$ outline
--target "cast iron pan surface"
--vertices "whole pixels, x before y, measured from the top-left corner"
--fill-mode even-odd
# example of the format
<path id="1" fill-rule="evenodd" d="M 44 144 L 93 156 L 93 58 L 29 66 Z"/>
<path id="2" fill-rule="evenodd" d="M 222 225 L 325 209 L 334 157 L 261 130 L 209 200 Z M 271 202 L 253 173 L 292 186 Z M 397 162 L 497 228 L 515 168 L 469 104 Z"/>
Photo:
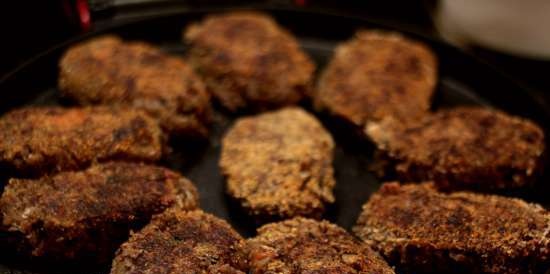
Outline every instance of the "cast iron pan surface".
<path id="1" fill-rule="evenodd" d="M 128 39 L 149 41 L 176 55 L 183 55 L 186 47 L 181 42 L 182 29 L 189 23 L 198 20 L 213 10 L 200 10 L 159 16 L 98 30 L 58 46 L 33 59 L 12 73 L 0 79 L 0 111 L 3 113 L 11 109 L 25 105 L 67 105 L 58 96 L 56 88 L 58 59 L 66 48 L 77 41 L 105 33 L 113 33 Z M 534 120 L 548 132 L 550 121 L 550 110 L 545 109 L 516 83 L 492 68 L 457 49 L 429 37 L 397 29 L 413 38 L 421 40 L 430 45 L 439 58 L 439 81 L 433 106 L 436 109 L 460 105 L 483 105 L 496 108 Z M 172 141 L 174 152 L 161 164 L 180 172 L 192 180 L 199 189 L 201 208 L 227 220 L 245 237 L 253 236 L 256 225 L 225 195 L 223 178 L 218 168 L 221 137 L 239 115 L 231 115 L 217 110 L 209 142 L 191 143 L 181 140 Z M 325 115 L 317 115 L 331 132 L 337 142 L 334 165 L 337 184 L 335 189 L 336 203 L 328 209 L 324 217 L 348 230 L 354 224 L 362 205 L 381 184 L 367 169 L 372 159 L 372 145 L 353 134 L 349 127 Z M 357 28 L 370 27 L 386 29 L 391 28 L 360 19 L 306 11 L 277 9 L 266 11 L 273 15 L 280 24 L 293 32 L 298 38 L 302 46 L 317 62 L 318 70 L 322 69 L 330 58 L 335 45 L 350 38 Z M 71 266 L 34 261 L 17 257 L 12 250 L 0 247 L 0 274 L 11 274 L 32 273 L 36 274 L 73 273 L 108 273 L 109 266 Z M 540 178 L 535 189 L 503 194 L 522 197 L 526 200 L 550 205 L 550 200 L 546 196 L 545 178 Z"/>

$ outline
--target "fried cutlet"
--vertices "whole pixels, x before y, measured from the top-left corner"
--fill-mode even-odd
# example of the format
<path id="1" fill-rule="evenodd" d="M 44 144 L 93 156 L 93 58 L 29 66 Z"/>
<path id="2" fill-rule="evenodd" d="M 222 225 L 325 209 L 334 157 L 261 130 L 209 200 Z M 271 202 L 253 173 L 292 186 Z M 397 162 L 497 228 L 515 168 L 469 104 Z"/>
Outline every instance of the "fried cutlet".
<path id="1" fill-rule="evenodd" d="M 59 87 L 63 95 L 82 105 L 96 105 L 101 104 L 130 106 L 143 110 L 153 117 L 159 120 L 162 127 L 166 132 L 180 136 L 203 137 L 207 135 L 207 127 L 211 114 L 210 98 L 202 81 L 182 59 L 164 53 L 159 49 L 144 42 L 125 42 L 115 36 L 102 36 L 70 47 L 60 61 Z"/>
<path id="2" fill-rule="evenodd" d="M 432 96 L 437 79 L 437 63 L 436 58 L 430 49 L 420 42 L 409 39 L 397 33 L 372 30 L 363 30 L 356 33 L 354 38 L 337 47 L 332 59 L 322 74 L 319 81 L 315 101 L 316 107 L 361 128 L 368 122 L 377 121 L 385 117 L 391 116 L 401 120 L 415 119 L 422 116 L 429 110 Z"/>
<path id="3" fill-rule="evenodd" d="M 0 199 L 1 229 L 10 233 L 19 240 L 17 248 L 23 253 L 29 253 L 33 256 L 60 260 L 73 259 L 77 260 L 83 258 L 104 261 L 110 259 L 120 244 L 127 239 L 130 229 L 138 229 L 150 220 L 151 216 L 171 207 L 183 209 L 196 209 L 198 202 L 198 192 L 191 182 L 177 173 L 165 168 L 135 163 L 110 162 L 92 166 L 86 170 L 74 172 L 62 172 L 54 176 L 47 176 L 37 179 L 11 179 Z"/>
<path id="4" fill-rule="evenodd" d="M 315 66 L 308 56 L 301 50 L 298 43 L 291 33 L 281 27 L 269 16 L 261 13 L 253 12 L 235 12 L 224 14 L 207 16 L 202 22 L 189 26 L 186 30 L 184 36 L 185 41 L 190 44 L 188 59 L 204 79 L 209 90 L 225 108 L 231 111 L 246 109 L 258 111 L 297 103 L 305 96 L 310 94 L 314 75 Z"/>
<path id="5" fill-rule="evenodd" d="M 258 229 L 258 235 L 254 238 L 249 239 L 247 243 L 250 265 L 250 273 L 259 274 L 295 274 L 310 273 L 343 274 L 389 274 L 394 272 L 381 257 L 368 246 L 349 234 L 343 229 L 326 221 L 317 221 L 300 217 L 282 222 L 265 225 Z"/>
<path id="6" fill-rule="evenodd" d="M 111 274 L 143 274 L 147 273 L 166 274 L 192 273 L 197 274 L 246 274 L 248 268 L 246 258 L 241 251 L 243 240 L 239 234 L 232 229 L 228 223 L 212 215 L 199 211 L 186 212 L 179 210 L 168 210 L 162 214 L 155 216 L 150 224 L 130 237 L 130 240 L 121 246 L 112 264 Z"/>
<path id="7" fill-rule="evenodd" d="M 550 267 L 550 213 L 538 205 L 526 203 L 522 200 L 491 195 L 485 195 L 463 192 L 448 194 L 437 191 L 432 183 L 401 185 L 397 183 L 388 183 L 383 185 L 379 191 L 371 196 L 370 200 L 366 203 L 354 229 L 356 234 L 384 256 L 390 264 L 395 265 L 414 273 L 489 273 L 510 274 L 543 273 Z"/>
<path id="8" fill-rule="evenodd" d="M 366 133 L 374 142 L 378 148 L 378 158 L 383 162 L 381 171 L 402 181 L 415 181 L 434 180 L 439 189 L 448 190 L 464 189 L 491 190 L 516 188 L 531 184 L 542 171 L 542 163 L 545 146 L 543 131 L 535 124 L 525 119 L 508 115 L 502 112 L 478 107 L 461 107 L 439 111 L 416 121 L 404 123 L 391 119 L 387 119 L 379 123 L 372 123 L 366 127 Z"/>
<path id="9" fill-rule="evenodd" d="M 12 111 L 0 117 L 0 165 L 16 175 L 27 177 L 65 170 L 73 170 L 83 168 L 95 161 L 119 160 L 153 162 L 161 158 L 164 148 L 164 139 L 161 130 L 155 120 L 144 113 L 129 109 L 118 109 L 103 107 L 79 108 L 44 107 L 28 107 Z"/>
<path id="10" fill-rule="evenodd" d="M 333 190 L 335 183 L 332 164 L 334 143 L 331 136 L 315 118 L 300 108 L 287 108 L 281 110 L 239 119 L 223 138 L 220 165 L 221 169 L 227 180 L 227 190 L 230 195 L 238 200 L 248 213 L 261 219 L 276 219 L 297 216 L 306 216 L 319 217 L 324 210 L 325 204 L 334 202 Z"/>

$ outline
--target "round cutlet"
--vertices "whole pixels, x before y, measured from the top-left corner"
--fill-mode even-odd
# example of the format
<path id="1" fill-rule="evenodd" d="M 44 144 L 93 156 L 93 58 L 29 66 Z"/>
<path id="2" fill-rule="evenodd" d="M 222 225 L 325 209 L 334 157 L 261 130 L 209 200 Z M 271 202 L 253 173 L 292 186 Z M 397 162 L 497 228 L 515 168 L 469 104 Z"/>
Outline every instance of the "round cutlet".
<path id="1" fill-rule="evenodd" d="M 315 67 L 311 60 L 301 49 L 297 41 L 289 32 L 282 28 L 270 17 L 264 14 L 253 12 L 235 12 L 225 14 L 208 16 L 200 23 L 189 26 L 185 31 L 184 38 L 191 46 L 188 55 L 188 59 L 204 79 L 208 88 L 223 106 L 231 111 L 235 111 L 246 108 L 254 110 L 262 110 L 296 103 L 310 93 Z"/>
<path id="2" fill-rule="evenodd" d="M 165 138 L 156 121 L 141 111 L 124 108 L 115 108 L 99 106 L 82 108 L 43 107 L 28 107 L 14 110 L 3 115 L 0 119 L 0 166 L 15 174 L 27 177 L 33 177 L 66 170 L 76 170 L 84 168 L 95 162 L 102 162 L 112 160 L 118 160 L 142 162 L 155 162 L 161 159 L 165 148 Z"/>
<path id="3" fill-rule="evenodd" d="M 365 205 L 354 229 L 356 234 L 384 256 L 389 263 L 400 267 L 408 273 L 490 273 L 509 274 L 544 273 L 550 266 L 550 213 L 538 205 L 527 203 L 519 199 L 509 198 L 493 195 L 484 195 L 467 192 L 442 193 L 437 191 L 432 183 L 412 184 L 403 185 L 395 182 L 384 184 L 378 192 L 372 195 Z"/>
<path id="4" fill-rule="evenodd" d="M 227 180 L 227 190 L 230 195 L 240 201 L 242 205 L 249 214 L 269 219 L 286 218 L 296 216 L 306 216 L 319 217 L 324 210 L 324 203 L 333 203 L 334 197 L 332 191 L 335 185 L 332 165 L 334 144 L 330 135 L 314 117 L 303 110 L 298 108 L 287 108 L 282 110 L 239 119 L 223 138 L 220 165 L 221 169 Z"/>
<path id="5" fill-rule="evenodd" d="M 367 122 L 380 120 L 385 117 L 390 116 L 400 119 L 412 119 L 422 116 L 429 110 L 432 95 L 437 79 L 437 63 L 436 58 L 429 48 L 419 42 L 408 39 L 397 33 L 369 30 L 364 30 L 356 33 L 353 39 L 338 46 L 331 61 L 320 77 L 314 103 L 317 107 L 345 120 L 356 126 L 363 127 Z"/>
<path id="6" fill-rule="evenodd" d="M 379 255 L 366 245 L 349 234 L 343 229 L 326 221 L 318 221 L 302 218 L 296 218 L 286 221 L 265 225 L 258 229 L 258 235 L 248 240 L 247 244 L 250 267 L 250 273 L 259 274 L 269 274 L 274 273 L 283 274 L 321 273 L 325 274 L 390 274 L 394 272 Z"/>
<path id="7" fill-rule="evenodd" d="M 542 159 L 545 148 L 543 131 L 535 124 L 522 118 L 511 116 L 499 111 L 475 107 L 460 107 L 452 109 L 442 110 L 417 121 L 403 123 L 390 119 L 368 125 L 366 129 L 367 134 L 375 143 L 379 150 L 378 155 L 385 164 L 386 173 L 392 175 L 403 181 L 413 181 L 434 180 L 439 188 L 447 190 L 466 188 L 485 190 L 513 188 L 521 187 L 532 183 L 542 170 Z"/>
<path id="8" fill-rule="evenodd" d="M 186 209 L 196 209 L 198 202 L 198 192 L 191 182 L 177 173 L 165 168 L 141 164 L 112 162 L 93 166 L 85 170 L 76 172 L 63 172 L 51 177 L 47 176 L 39 179 L 11 179 L 0 199 L 1 228 L 21 238 L 20 249 L 26 254 L 28 249 L 33 256 L 61 259 L 87 258 L 102 261 L 110 259 L 117 247 L 127 239 L 130 229 L 137 229 L 150 220 L 151 216 L 171 207 Z"/>
<path id="9" fill-rule="evenodd" d="M 230 227 L 228 223 L 212 215 L 199 211 L 168 210 L 163 213 L 154 217 L 151 223 L 140 231 L 132 235 L 129 241 L 121 246 L 112 264 L 111 274 L 144 274 L 148 273 L 165 274 L 191 273 L 196 274 L 246 274 L 248 268 L 245 256 L 242 252 L 243 238 Z"/>
<path id="10" fill-rule="evenodd" d="M 182 59 L 164 53 L 159 49 L 149 44 L 142 42 L 125 42 L 114 36 L 102 36 L 81 43 L 69 48 L 60 61 L 59 87 L 65 97 L 69 98 L 83 105 L 107 104 L 112 105 L 127 105 L 141 109 L 159 120 L 161 125 L 166 132 L 182 136 L 199 137 L 206 136 L 211 113 L 210 98 L 202 81 Z"/>

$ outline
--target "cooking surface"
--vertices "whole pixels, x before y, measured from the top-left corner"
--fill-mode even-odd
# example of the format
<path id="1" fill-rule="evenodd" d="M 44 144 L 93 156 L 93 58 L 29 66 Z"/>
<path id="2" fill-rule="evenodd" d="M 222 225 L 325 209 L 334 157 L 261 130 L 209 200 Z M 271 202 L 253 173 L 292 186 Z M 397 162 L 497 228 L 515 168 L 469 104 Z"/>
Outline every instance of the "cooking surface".
<path id="1" fill-rule="evenodd" d="M 440 59 L 440 79 L 434 100 L 434 109 L 458 105 L 469 104 L 486 105 L 503 109 L 513 114 L 524 116 L 535 120 L 542 126 L 548 125 L 550 115 L 510 80 L 455 49 L 428 38 L 427 42 L 433 47 Z M 192 180 L 199 190 L 201 207 L 206 211 L 227 220 L 244 236 L 254 236 L 255 225 L 224 192 L 224 182 L 218 167 L 221 137 L 237 117 L 221 112 L 216 112 L 209 142 L 191 144 L 180 141 L 173 141 L 174 152 L 161 164 L 179 171 Z M 324 115 L 318 115 L 333 135 L 337 143 L 334 165 L 337 184 L 335 190 L 336 203 L 328 209 L 325 218 L 340 225 L 349 230 L 356 220 L 362 205 L 381 183 L 367 170 L 371 163 L 372 145 L 354 136 L 346 126 Z M 331 56 L 333 48 L 338 42 L 349 38 L 356 28 L 370 25 L 362 20 L 280 10 L 273 13 L 277 20 L 296 34 L 305 50 L 313 57 L 321 70 Z M 59 100 L 55 87 L 57 74 L 57 59 L 63 51 L 62 46 L 38 59 L 27 67 L 0 84 L 0 89 L 10 95 L 0 103 L 2 111 L 25 104 L 67 104 Z M 180 55 L 185 52 L 185 46 L 179 42 L 182 28 L 189 22 L 199 19 L 203 13 L 195 12 L 157 18 L 117 27 L 106 31 L 119 34 L 128 39 L 142 39 L 161 45 L 166 51 Z M 59 267 L 17 259 L 13 256 L 0 254 L 0 274 L 38 273 L 68 273 Z M 510 194 L 547 204 L 544 200 L 542 186 L 538 186 L 536 190 Z M 77 267 L 79 273 L 109 273 L 100 267 L 96 270 L 91 267 L 89 272 Z M 33 269 L 30 273 L 21 269 Z M 9 250 L 0 253 L 12 254 Z"/>

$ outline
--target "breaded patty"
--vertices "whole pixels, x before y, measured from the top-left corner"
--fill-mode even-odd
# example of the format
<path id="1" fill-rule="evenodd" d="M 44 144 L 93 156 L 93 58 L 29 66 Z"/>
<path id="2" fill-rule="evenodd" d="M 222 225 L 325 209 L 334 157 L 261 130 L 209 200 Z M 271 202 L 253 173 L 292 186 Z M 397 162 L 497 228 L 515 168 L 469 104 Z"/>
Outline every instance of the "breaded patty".
<path id="1" fill-rule="evenodd" d="M 231 111 L 242 109 L 263 110 L 296 103 L 310 93 L 315 67 L 309 57 L 301 50 L 297 41 L 288 31 L 282 28 L 269 16 L 261 13 L 251 12 L 235 12 L 225 14 L 209 16 L 201 22 L 190 26 L 185 31 L 184 38 L 191 46 L 188 55 L 188 59 L 204 79 L 209 90 L 225 108 Z"/>
<path id="2" fill-rule="evenodd" d="M 511 274 L 542 273 L 550 267 L 550 213 L 538 205 L 530 204 L 518 199 L 464 192 L 449 194 L 437 192 L 431 183 L 404 185 L 397 183 L 389 183 L 383 185 L 379 191 L 371 196 L 370 200 L 366 203 L 354 229 L 355 233 L 383 255 L 391 264 L 400 266 L 414 273 L 488 273 Z"/>
<path id="3" fill-rule="evenodd" d="M 75 172 L 63 172 L 51 177 L 47 176 L 37 179 L 11 179 L 0 199 L 1 225 L 2 229 L 11 233 L 20 240 L 19 249 L 25 253 L 30 252 L 33 256 L 51 258 L 60 260 L 85 258 L 103 261 L 111 258 L 116 248 L 127 239 L 129 230 L 139 228 L 154 215 L 170 207 L 177 207 L 183 209 L 193 209 L 197 207 L 198 192 L 191 182 L 175 172 L 161 167 L 140 164 L 117 162 L 111 162 L 92 166 L 86 170 Z"/>
<path id="4" fill-rule="evenodd" d="M 227 190 L 230 195 L 240 201 L 243 207 L 252 215 L 268 219 L 286 218 L 296 216 L 308 216 L 319 217 L 324 210 L 325 204 L 334 202 L 333 190 L 335 183 L 332 164 L 334 143 L 330 135 L 314 117 L 303 110 L 298 108 L 287 108 L 282 110 L 239 119 L 223 138 L 220 165 L 221 169 L 227 180 Z"/>
<path id="5" fill-rule="evenodd" d="M 95 161 L 120 160 L 154 162 L 161 158 L 164 147 L 164 142 L 162 132 L 155 120 L 142 112 L 129 109 L 118 109 L 103 107 L 79 108 L 44 107 L 28 107 L 9 112 L 0 118 L 0 165 L 7 168 L 15 173 L 26 177 L 65 170 L 73 170 L 82 168 Z"/>
<path id="6" fill-rule="evenodd" d="M 535 124 L 522 118 L 511 116 L 499 111 L 475 107 L 461 107 L 453 109 L 442 110 L 417 121 L 403 123 L 390 119 L 368 125 L 365 132 L 375 143 L 379 150 L 378 156 L 385 164 L 385 173 L 404 181 L 413 181 L 434 180 L 439 188 L 446 190 L 463 189 L 491 190 L 521 187 L 532 183 L 542 169 L 542 159 L 545 148 L 543 131 Z"/>
<path id="7" fill-rule="evenodd" d="M 199 211 L 186 212 L 179 210 L 168 210 L 162 214 L 155 216 L 150 224 L 140 231 L 132 235 L 129 241 L 122 245 L 118 251 L 112 265 L 111 274 L 178 274 L 182 273 L 203 274 L 246 274 L 248 268 L 246 259 L 242 251 L 243 240 L 239 234 L 232 229 L 228 223 L 212 215 Z"/>
<path id="8" fill-rule="evenodd" d="M 385 117 L 391 116 L 397 119 L 414 119 L 422 116 L 429 110 L 432 96 L 437 79 L 437 63 L 436 58 L 429 48 L 419 42 L 408 39 L 397 33 L 371 30 L 363 30 L 356 33 L 354 38 L 337 47 L 332 59 L 322 74 L 318 83 L 318 88 L 315 98 L 315 104 L 317 108 L 324 110 L 357 126 L 362 127 L 368 122 L 377 121 Z"/>
<path id="9" fill-rule="evenodd" d="M 258 235 L 254 238 L 249 239 L 247 243 L 250 265 L 250 273 L 259 274 L 303 274 L 307 273 L 332 274 L 389 274 L 394 272 L 380 256 L 365 244 L 361 242 L 349 234 L 343 229 L 326 221 L 316 221 L 299 217 L 291 220 L 265 225 L 258 229 Z"/>
<path id="10" fill-rule="evenodd" d="M 125 42 L 114 36 L 102 36 L 76 45 L 68 49 L 60 61 L 59 87 L 65 97 L 70 98 L 83 105 L 90 105 L 103 104 L 132 106 L 143 110 L 160 121 L 161 125 L 166 132 L 183 136 L 202 137 L 207 135 L 207 127 L 211 113 L 210 98 L 202 81 L 182 59 L 165 54 L 159 49 L 149 44 L 142 42 Z"/>

